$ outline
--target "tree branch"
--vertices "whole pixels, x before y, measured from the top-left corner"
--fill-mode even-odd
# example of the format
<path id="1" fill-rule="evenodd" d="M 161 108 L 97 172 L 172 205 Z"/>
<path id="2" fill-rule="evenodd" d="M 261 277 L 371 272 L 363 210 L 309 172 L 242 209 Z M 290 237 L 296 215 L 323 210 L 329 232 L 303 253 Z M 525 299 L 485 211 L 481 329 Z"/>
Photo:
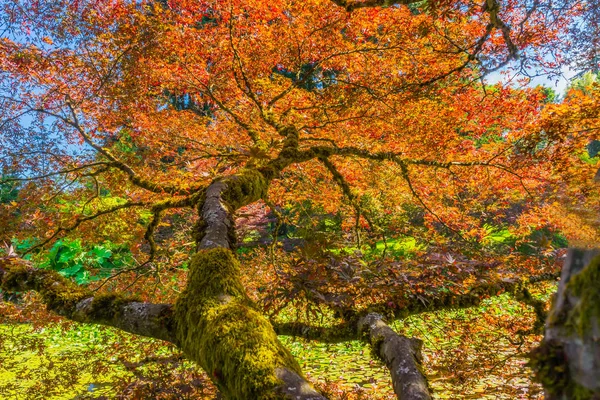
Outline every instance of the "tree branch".
<path id="1" fill-rule="evenodd" d="M 359 223 L 361 215 L 365 218 L 371 229 L 371 230 L 375 231 L 377 227 L 374 224 L 368 212 L 362 208 L 358 200 L 352 191 L 348 183 L 343 176 L 331 161 L 327 158 L 318 158 L 325 166 L 332 175 L 337 184 L 340 186 L 344 194 L 356 212 L 356 231 L 358 248 L 360 249 L 360 230 Z"/>
<path id="2" fill-rule="evenodd" d="M 502 34 L 504 40 L 509 52 L 509 58 L 515 60 L 519 59 L 519 52 L 517 47 L 512 40 L 510 36 L 511 30 L 509 26 L 501 19 L 499 15 L 500 9 L 500 4 L 498 0 L 486 0 L 484 11 L 487 12 L 490 18 L 491 25 L 495 28 L 500 30 Z"/>
<path id="3" fill-rule="evenodd" d="M 127 164 L 114 155 L 106 148 L 95 143 L 92 138 L 83 128 L 80 123 L 71 101 L 67 99 L 67 105 L 71 114 L 73 119 L 70 119 L 64 116 L 48 110 L 39 108 L 29 110 L 31 111 L 46 114 L 58 119 L 75 129 L 80 135 L 84 142 L 110 161 L 111 165 L 116 168 L 127 174 L 131 182 L 135 185 L 146 190 L 156 193 L 166 193 L 176 195 L 182 195 L 191 194 L 199 189 L 195 187 L 187 188 L 171 185 L 162 185 L 143 178 L 138 174 Z"/>
<path id="4" fill-rule="evenodd" d="M 421 367 L 422 359 L 421 351 L 422 342 L 418 339 L 401 336 L 396 333 L 383 321 L 383 317 L 378 314 L 371 313 L 362 318 L 359 323 L 359 331 L 367 335 L 375 353 L 384 361 L 390 372 L 394 391 L 399 400 L 431 400 L 431 395 L 428 384 Z"/>
<path id="5" fill-rule="evenodd" d="M 465 293 L 454 293 L 443 291 L 433 291 L 426 293 L 415 293 L 408 287 L 398 289 L 402 296 L 386 298 L 379 303 L 371 304 L 366 311 L 350 310 L 340 310 L 338 305 L 325 304 L 337 311 L 341 311 L 346 320 L 332 327 L 320 327 L 298 322 L 273 322 L 274 326 L 278 334 L 285 335 L 299 336 L 307 339 L 333 343 L 357 338 L 356 323 L 371 312 L 384 315 L 388 321 L 405 318 L 412 315 L 449 309 L 456 309 L 467 308 L 479 305 L 483 299 L 505 293 L 509 293 L 514 296 L 519 296 L 523 290 L 527 290 L 533 284 L 545 281 L 556 281 L 560 275 L 560 272 L 546 273 L 522 279 L 515 277 L 508 279 L 498 279 L 491 281 L 482 278 L 479 283 L 469 288 Z M 532 299 L 536 302 L 540 300 Z"/>
<path id="6" fill-rule="evenodd" d="M 177 300 L 175 317 L 178 325 L 177 337 L 186 356 L 195 361 L 205 370 L 225 397 L 239 399 L 272 398 L 325 400 L 308 383 L 302 376 L 300 368 L 289 352 L 279 341 L 271 325 L 258 311 L 254 303 L 249 299 L 240 280 L 239 262 L 232 250 L 235 245 L 233 212 L 243 206 L 259 200 L 265 196 L 270 179 L 257 170 L 248 169 L 227 177 L 218 179 L 209 185 L 199 206 L 200 220 L 195 230 L 198 253 L 192 258 L 187 286 Z"/>
<path id="7" fill-rule="evenodd" d="M 19 182 L 28 181 L 39 180 L 59 175 L 67 174 L 80 171 L 85 169 L 90 168 L 97 166 L 101 166 L 110 167 L 111 163 L 107 162 L 95 162 L 89 164 L 53 172 L 42 175 L 35 176 L 31 177 L 19 178 L 7 178 L 0 180 L 0 184 L 11 182 Z M 84 176 L 90 176 L 88 173 Z"/>
<path id="8" fill-rule="evenodd" d="M 141 302 L 134 298 L 126 297 L 112 293 L 95 294 L 65 278 L 55 271 L 36 269 L 27 261 L 14 257 L 2 257 L 0 261 L 0 287 L 3 291 L 14 292 L 36 291 L 42 296 L 42 300 L 49 310 L 76 322 L 92 323 L 115 327 L 130 333 L 159 339 L 178 344 L 174 330 L 173 307 L 168 304 L 157 304 Z"/>

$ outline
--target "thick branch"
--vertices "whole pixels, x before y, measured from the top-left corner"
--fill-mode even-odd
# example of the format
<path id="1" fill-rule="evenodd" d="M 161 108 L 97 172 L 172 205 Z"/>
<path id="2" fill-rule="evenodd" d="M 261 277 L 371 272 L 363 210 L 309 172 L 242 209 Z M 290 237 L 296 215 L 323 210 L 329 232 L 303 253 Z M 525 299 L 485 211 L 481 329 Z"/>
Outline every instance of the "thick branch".
<path id="1" fill-rule="evenodd" d="M 36 269 L 27 261 L 14 257 L 0 258 L 0 288 L 4 291 L 13 292 L 36 291 L 42 296 L 42 300 L 49 310 L 77 322 L 100 324 L 115 327 L 130 333 L 160 339 L 177 344 L 174 328 L 173 309 L 170 304 L 157 304 L 141 302 L 133 298 L 123 297 L 114 293 L 95 294 L 63 277 L 55 271 Z"/>
<path id="2" fill-rule="evenodd" d="M 546 302 L 539 299 L 534 298 L 526 286 L 518 290 L 513 293 L 513 297 L 518 301 L 533 308 L 536 315 L 536 320 L 532 329 L 531 332 L 537 333 L 541 333 L 543 327 L 546 319 L 547 318 L 547 314 L 545 310 Z"/>
<path id="3" fill-rule="evenodd" d="M 510 36 L 511 30 L 509 26 L 501 19 L 499 15 L 500 9 L 500 4 L 498 0 L 486 0 L 485 6 L 485 10 L 489 15 L 491 24 L 494 28 L 499 29 L 502 33 L 503 38 L 507 46 L 509 53 L 509 57 L 513 59 L 519 59 L 519 54 L 517 46 L 515 45 Z"/>
<path id="4" fill-rule="evenodd" d="M 547 400 L 565 400 L 569 399 L 592 400 L 600 398 L 600 315 L 600 250 L 592 250 L 570 249 L 561 276 L 561 280 L 545 325 L 545 336 L 540 346 L 530 354 L 530 365 L 534 371 L 537 379 L 544 387 Z"/>
<path id="5" fill-rule="evenodd" d="M 383 320 L 380 314 L 369 314 L 359 321 L 359 331 L 367 334 L 374 351 L 384 362 L 390 371 L 394 390 L 399 400 L 429 400 L 431 396 L 427 381 L 421 369 L 422 357 L 421 353 L 422 341 L 401 336 L 394 332 Z"/>
<path id="6" fill-rule="evenodd" d="M 411 315 L 448 309 L 468 308 L 479 305 L 483 299 L 505 293 L 510 293 L 518 297 L 523 291 L 527 291 L 531 284 L 546 281 L 555 281 L 559 278 L 559 273 L 546 273 L 521 280 L 517 278 L 491 281 L 481 280 L 479 284 L 473 286 L 465 293 L 449 293 L 445 291 L 415 294 L 406 286 L 406 290 L 400 289 L 402 296 L 387 298 L 380 303 L 371 305 L 366 311 L 348 310 L 341 310 L 346 321 L 332 327 L 318 327 L 298 322 L 280 323 L 274 323 L 275 330 L 281 335 L 301 336 L 307 339 L 333 343 L 356 338 L 355 323 L 369 313 L 374 312 L 385 315 L 388 320 L 405 318 Z M 529 305 L 538 304 L 539 300 L 531 299 Z M 331 306 L 339 312 L 339 306 Z M 392 303 L 394 308 L 389 308 Z"/>
<path id="7" fill-rule="evenodd" d="M 384 313 L 387 317 L 402 318 L 419 313 L 446 309 L 463 308 L 479 305 L 483 299 L 503 293 L 514 293 L 520 291 L 524 288 L 533 283 L 545 281 L 555 281 L 558 277 L 560 273 L 548 273 L 532 276 L 526 279 L 516 278 L 502 279 L 489 281 L 485 279 L 481 280 L 480 284 L 474 286 L 464 293 L 441 292 L 441 291 L 428 293 L 414 294 L 414 293 L 395 298 L 386 299 L 380 303 L 371 305 L 368 310 Z M 390 309 L 389 302 L 393 303 L 394 308 Z"/>

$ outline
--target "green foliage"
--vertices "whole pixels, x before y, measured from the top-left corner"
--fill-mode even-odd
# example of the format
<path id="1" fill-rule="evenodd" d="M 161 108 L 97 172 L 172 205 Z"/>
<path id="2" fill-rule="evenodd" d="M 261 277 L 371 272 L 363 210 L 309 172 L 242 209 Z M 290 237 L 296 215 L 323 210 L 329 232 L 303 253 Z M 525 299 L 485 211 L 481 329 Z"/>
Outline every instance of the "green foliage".
<path id="1" fill-rule="evenodd" d="M 568 248 L 568 240 L 560 232 L 554 231 L 548 228 L 541 228 L 534 231 L 529 235 L 517 246 L 517 250 L 522 253 L 528 255 L 532 255 L 538 253 L 540 249 L 555 248 Z"/>
<path id="2" fill-rule="evenodd" d="M 558 101 L 558 97 L 559 97 L 555 90 L 551 87 L 543 86 L 539 85 L 541 86 L 538 86 L 540 90 L 545 96 L 544 103 L 554 103 Z"/>
<path id="3" fill-rule="evenodd" d="M 426 14 L 430 12 L 431 8 L 430 1 L 428 0 L 422 0 L 420 1 L 412 2 L 407 5 L 411 13 L 414 15 Z"/>
<path id="4" fill-rule="evenodd" d="M 137 146 L 133 142 L 129 129 L 123 128 L 120 132 L 120 134 L 116 141 L 115 145 L 118 150 L 124 153 L 136 153 L 138 150 Z"/>
<path id="5" fill-rule="evenodd" d="M 11 245 L 12 245 L 17 254 L 21 254 L 28 250 L 30 248 L 37 244 L 38 240 L 33 238 L 27 238 L 22 240 L 14 239 L 11 241 Z M 29 253 L 22 257 L 26 260 L 31 260 L 33 254 Z"/>
<path id="6" fill-rule="evenodd" d="M 173 398 L 183 399 L 198 398 L 214 398 L 214 388 L 206 376 L 193 363 L 182 358 L 178 350 L 160 341 L 126 333 L 117 329 L 95 325 L 62 323 L 49 325 L 39 329 L 27 324 L 0 324 L 0 399 L 52 399 L 56 400 L 134 398 L 140 399 Z"/>
<path id="7" fill-rule="evenodd" d="M 564 248 L 568 247 L 568 241 L 561 233 L 547 228 L 536 229 L 525 237 L 520 237 L 512 233 L 507 227 L 497 226 L 490 224 L 484 224 L 483 228 L 485 233 L 479 241 L 482 247 L 492 251 L 505 253 L 511 249 L 515 249 L 518 252 L 527 255 L 536 255 L 542 250 L 553 248 L 553 249 Z"/>
<path id="8" fill-rule="evenodd" d="M 39 268 L 50 269 L 58 272 L 65 277 L 74 279 L 77 284 L 85 284 L 97 280 L 103 279 L 110 275 L 112 271 L 131 265 L 134 261 L 130 251 L 122 245 L 117 245 L 109 241 L 91 246 L 85 246 L 80 239 L 59 239 L 53 245 L 48 252 L 37 254 L 34 259 L 38 262 Z M 23 240 L 13 240 L 13 245 L 17 253 L 25 251 L 37 242 L 34 238 Z M 28 254 L 24 257 L 31 261 L 35 256 Z"/>
<path id="9" fill-rule="evenodd" d="M 585 93 L 591 94 L 590 88 L 591 89 L 593 85 L 598 85 L 599 75 L 600 74 L 589 71 L 585 73 L 580 75 L 570 83 L 569 89 L 573 89 L 582 91 Z"/>
<path id="10" fill-rule="evenodd" d="M 506 249 L 506 246 L 510 246 L 512 247 L 516 244 L 517 237 L 510 232 L 507 228 L 498 227 L 488 224 L 484 224 L 483 228 L 486 234 L 480 239 L 482 244 L 496 250 Z"/>
<path id="11" fill-rule="evenodd" d="M 300 238 L 309 243 L 319 244 L 324 248 L 334 242 L 341 232 L 342 217 L 341 214 L 330 214 L 325 212 L 322 207 L 316 205 L 308 199 L 306 201 L 294 203 L 288 205 L 280 211 L 281 217 L 280 225 L 278 227 L 276 222 L 270 223 L 268 231 L 270 235 L 278 234 L 276 239 L 285 238 L 295 239 Z"/>
<path id="12" fill-rule="evenodd" d="M 259 231 L 254 229 L 249 231 L 241 238 L 241 242 L 244 243 L 252 243 L 261 239 L 261 235 Z"/>
<path id="13" fill-rule="evenodd" d="M 377 255 L 385 253 L 395 258 L 413 258 L 417 253 L 426 249 L 426 244 L 418 242 L 416 238 L 412 237 L 403 237 L 401 238 L 394 238 L 386 240 L 386 242 L 381 241 L 377 242 L 373 251 L 373 255 Z"/>
<path id="14" fill-rule="evenodd" d="M 418 241 L 413 237 L 398 237 L 396 238 L 389 238 L 384 241 L 377 241 L 373 246 L 362 246 L 361 250 L 354 246 L 348 246 L 338 249 L 330 249 L 329 252 L 335 255 L 352 255 L 359 251 L 367 261 L 383 255 L 398 259 L 408 259 L 412 258 L 417 254 L 427 248 L 427 245 Z"/>

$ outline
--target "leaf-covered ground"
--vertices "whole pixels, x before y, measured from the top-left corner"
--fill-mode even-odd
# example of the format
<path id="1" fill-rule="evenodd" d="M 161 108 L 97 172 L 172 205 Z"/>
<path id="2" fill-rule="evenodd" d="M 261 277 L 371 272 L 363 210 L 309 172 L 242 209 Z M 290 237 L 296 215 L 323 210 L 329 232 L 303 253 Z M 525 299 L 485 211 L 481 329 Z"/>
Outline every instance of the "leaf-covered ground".
<path id="1" fill-rule="evenodd" d="M 109 328 L 60 322 L 56 322 L 47 327 L 37 329 L 28 324 L 7 323 L 0 325 L 0 398 L 33 399 L 144 398 L 214 398 L 214 389 L 205 375 L 184 360 L 176 349 L 156 341 L 137 337 Z M 425 368 L 437 399 L 520 399 L 541 398 L 540 387 L 531 382 L 525 356 L 541 337 L 535 335 L 519 334 L 533 326 L 534 314 L 528 307 L 514 301 L 506 294 L 483 301 L 479 307 L 421 314 L 397 322 L 392 326 L 400 333 L 421 338 L 424 342 Z M 297 358 L 310 380 L 334 399 L 394 399 L 387 371 L 379 361 L 372 359 L 369 346 L 357 341 L 333 344 L 310 342 L 300 338 L 282 337 L 283 341 Z M 547 299 L 555 286 L 548 284 L 538 284 L 535 289 L 536 296 Z"/>

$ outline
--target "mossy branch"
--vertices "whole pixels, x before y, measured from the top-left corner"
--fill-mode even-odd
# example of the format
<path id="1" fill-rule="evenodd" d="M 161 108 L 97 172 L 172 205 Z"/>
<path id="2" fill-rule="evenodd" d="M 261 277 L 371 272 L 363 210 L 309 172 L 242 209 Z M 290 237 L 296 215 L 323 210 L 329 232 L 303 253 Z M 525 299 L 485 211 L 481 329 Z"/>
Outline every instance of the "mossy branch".
<path id="1" fill-rule="evenodd" d="M 94 294 L 86 288 L 78 285 L 54 271 L 34 268 L 28 261 L 15 257 L 0 258 L 0 290 L 7 292 L 14 292 L 37 291 L 41 296 L 43 302 L 49 310 L 76 322 L 92 323 L 115 327 L 130 333 L 160 339 L 177 344 L 174 327 L 173 310 L 171 305 L 141 302 L 137 299 L 113 293 L 100 293 Z"/>
<path id="2" fill-rule="evenodd" d="M 600 251 L 592 250 L 570 249 L 564 265 L 558 290 L 554 298 L 553 305 L 546 321 L 544 341 L 530 355 L 530 366 L 535 372 L 536 380 L 542 383 L 549 399 L 591 400 L 600 398 L 600 344 L 598 340 L 600 329 Z"/>
<path id="3" fill-rule="evenodd" d="M 546 302 L 538 299 L 534 298 L 526 286 L 518 289 L 513 292 L 513 296 L 516 300 L 533 308 L 536 316 L 536 320 L 532 329 L 532 333 L 540 334 L 544 326 L 545 321 L 547 316 L 546 307 Z"/>

